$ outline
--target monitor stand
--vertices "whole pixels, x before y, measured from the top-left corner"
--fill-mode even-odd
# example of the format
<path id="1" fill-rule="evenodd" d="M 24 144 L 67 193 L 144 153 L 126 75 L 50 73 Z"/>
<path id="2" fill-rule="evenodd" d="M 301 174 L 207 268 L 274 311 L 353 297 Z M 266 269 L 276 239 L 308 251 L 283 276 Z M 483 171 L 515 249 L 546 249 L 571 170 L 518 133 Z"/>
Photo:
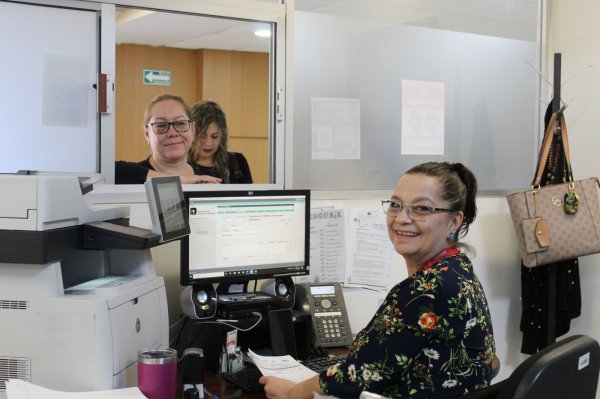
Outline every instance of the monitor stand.
<path id="1" fill-rule="evenodd" d="M 248 281 L 242 281 L 244 282 L 232 283 L 222 283 L 218 284 L 217 289 L 217 293 L 220 297 L 220 295 L 224 295 L 240 293 L 248 293 Z"/>
<path id="2" fill-rule="evenodd" d="M 261 292 L 247 292 L 247 288 L 248 282 L 241 283 L 234 283 L 220 284 L 217 289 L 218 296 L 217 309 L 217 314 L 220 318 L 227 319 L 239 319 L 243 318 L 256 317 L 256 312 L 264 316 L 270 311 L 280 309 L 282 300 L 276 296 Z"/>

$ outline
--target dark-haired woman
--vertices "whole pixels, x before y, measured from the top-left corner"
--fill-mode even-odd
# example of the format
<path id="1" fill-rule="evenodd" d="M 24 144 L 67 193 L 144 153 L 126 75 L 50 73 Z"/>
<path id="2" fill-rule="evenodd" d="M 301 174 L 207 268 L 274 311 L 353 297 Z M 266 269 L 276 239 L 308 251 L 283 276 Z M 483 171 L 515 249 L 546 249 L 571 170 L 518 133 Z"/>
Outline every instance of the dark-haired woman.
<path id="1" fill-rule="evenodd" d="M 476 202 L 477 182 L 472 172 L 460 163 L 432 162 L 415 166 L 400 177 L 390 200 L 383 201 L 389 237 L 395 249 L 405 260 L 409 277 L 393 287 L 367 326 L 359 332 L 345 361 L 299 384 L 268 375 L 261 377 L 268 398 L 312 398 L 314 392 L 343 398 L 358 397 L 363 390 L 392 398 L 454 398 L 489 385 L 492 377 L 495 348 L 491 318 L 485 294 L 474 272 L 472 263 L 466 253 L 471 249 L 459 240 L 466 234 L 476 215 Z"/>
<path id="2" fill-rule="evenodd" d="M 235 152 L 228 151 L 228 131 L 225 114 L 220 106 L 214 101 L 206 100 L 193 105 L 191 109 L 191 116 L 195 126 L 194 141 L 190 151 L 188 160 L 198 168 L 202 174 L 216 177 L 221 179 L 222 183 L 248 184 L 253 182 L 249 165 L 243 154 Z"/>

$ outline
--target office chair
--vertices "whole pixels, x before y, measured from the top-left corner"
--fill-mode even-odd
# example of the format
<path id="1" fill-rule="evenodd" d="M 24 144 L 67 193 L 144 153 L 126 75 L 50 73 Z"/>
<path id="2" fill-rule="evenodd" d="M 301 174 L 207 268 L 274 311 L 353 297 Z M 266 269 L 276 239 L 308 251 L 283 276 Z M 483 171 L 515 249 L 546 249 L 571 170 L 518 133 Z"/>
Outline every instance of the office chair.
<path id="1" fill-rule="evenodd" d="M 600 347 L 597 341 L 587 335 L 574 335 L 551 345 L 531 356 L 517 367 L 508 378 L 483 389 L 474 392 L 462 397 L 462 399 L 595 399 L 600 371 Z"/>

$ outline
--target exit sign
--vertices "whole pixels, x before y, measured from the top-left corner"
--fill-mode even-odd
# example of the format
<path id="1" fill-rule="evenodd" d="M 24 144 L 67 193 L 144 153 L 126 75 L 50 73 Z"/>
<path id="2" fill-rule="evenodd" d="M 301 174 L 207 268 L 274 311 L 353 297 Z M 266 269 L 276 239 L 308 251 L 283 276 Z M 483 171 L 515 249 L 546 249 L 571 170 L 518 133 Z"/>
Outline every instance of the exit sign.
<path id="1" fill-rule="evenodd" d="M 171 86 L 171 71 L 166 70 L 143 69 L 143 84 L 146 85 Z"/>

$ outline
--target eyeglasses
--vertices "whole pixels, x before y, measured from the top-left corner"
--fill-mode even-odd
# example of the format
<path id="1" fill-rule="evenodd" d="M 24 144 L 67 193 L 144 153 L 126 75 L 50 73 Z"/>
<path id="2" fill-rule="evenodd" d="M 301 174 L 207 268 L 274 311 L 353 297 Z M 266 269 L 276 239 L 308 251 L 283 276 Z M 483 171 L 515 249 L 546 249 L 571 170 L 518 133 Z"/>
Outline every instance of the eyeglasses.
<path id="1" fill-rule="evenodd" d="M 440 208 L 423 205 L 401 204 L 395 202 L 391 200 L 382 200 L 382 206 L 385 214 L 391 217 L 396 217 L 405 209 L 408 217 L 415 221 L 425 221 L 429 215 L 435 212 L 455 212 L 455 210 L 444 208 Z"/>
<path id="2" fill-rule="evenodd" d="M 178 133 L 184 133 L 189 131 L 191 127 L 191 120 L 177 120 L 172 122 L 156 122 L 146 125 L 146 127 L 150 126 L 155 134 L 162 135 L 166 134 L 171 126 L 172 126 L 174 130 Z"/>

